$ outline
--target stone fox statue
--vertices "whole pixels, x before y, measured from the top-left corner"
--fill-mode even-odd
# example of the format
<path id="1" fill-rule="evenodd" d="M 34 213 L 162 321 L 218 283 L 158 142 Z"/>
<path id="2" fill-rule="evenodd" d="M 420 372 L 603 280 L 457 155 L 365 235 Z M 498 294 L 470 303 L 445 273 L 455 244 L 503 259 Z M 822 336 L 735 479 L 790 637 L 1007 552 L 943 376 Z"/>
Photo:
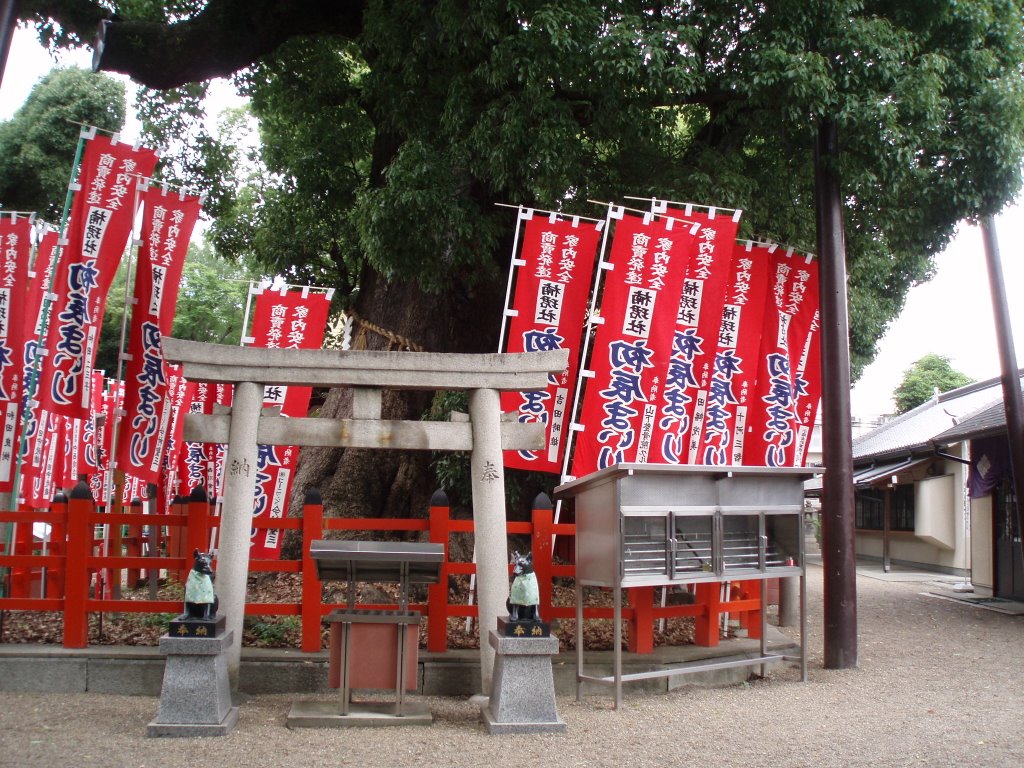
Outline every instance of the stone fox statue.
<path id="1" fill-rule="evenodd" d="M 523 555 L 514 550 L 511 561 L 513 568 L 513 579 L 507 604 L 510 621 L 540 622 L 539 603 L 539 590 L 537 578 L 533 566 L 531 552 Z"/>
<path id="2" fill-rule="evenodd" d="M 204 619 L 215 619 L 219 601 L 214 592 L 213 583 L 213 571 L 212 566 L 213 552 L 204 553 L 195 548 L 193 553 L 194 564 L 187 578 L 185 588 L 185 613 L 189 618 Z"/>

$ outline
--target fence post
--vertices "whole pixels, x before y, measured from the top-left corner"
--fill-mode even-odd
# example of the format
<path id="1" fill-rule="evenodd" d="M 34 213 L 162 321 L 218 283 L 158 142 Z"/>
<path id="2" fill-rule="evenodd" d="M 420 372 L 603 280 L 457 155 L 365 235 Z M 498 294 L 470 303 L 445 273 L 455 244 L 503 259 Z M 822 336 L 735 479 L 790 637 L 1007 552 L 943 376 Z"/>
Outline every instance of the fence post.
<path id="1" fill-rule="evenodd" d="M 126 541 L 127 557 L 140 557 L 142 553 L 142 526 L 133 523 L 128 526 L 128 537 Z M 141 578 L 141 569 L 136 567 L 127 569 L 127 583 L 129 588 L 133 589 L 138 588 Z M 132 498 L 128 510 L 133 514 L 141 514 L 143 502 L 140 498 Z M 111 556 L 120 556 L 120 552 L 111 552 Z M 112 526 L 120 530 L 120 524 Z M 121 511 L 122 507 L 118 504 L 117 511 Z M 113 571 L 110 571 L 110 578 L 113 579 Z M 121 538 L 119 532 L 118 537 L 119 543 Z M 110 541 L 113 543 L 113 536 Z"/>
<path id="2" fill-rule="evenodd" d="M 71 492 L 67 507 L 67 527 L 68 539 L 64 607 L 64 630 L 63 645 L 67 648 L 84 648 L 88 646 L 88 617 L 87 604 L 90 586 L 90 576 L 87 563 L 93 547 L 93 537 L 88 515 L 93 511 L 94 503 L 88 484 L 80 480 Z"/>
<path id="3" fill-rule="evenodd" d="M 196 549 L 202 552 L 206 552 L 209 546 L 210 518 L 210 507 L 205 489 L 198 485 L 191 492 L 188 498 L 188 518 L 185 557 L 189 558 Z M 183 584 L 190 568 L 186 567 L 183 572 L 179 572 L 179 577 Z"/>
<path id="4" fill-rule="evenodd" d="M 542 619 L 550 622 L 553 591 L 552 561 L 553 505 L 546 493 L 539 493 L 533 501 L 531 514 L 532 522 L 531 549 L 534 568 L 538 583 L 540 603 L 540 614 Z"/>
<path id="5" fill-rule="evenodd" d="M 443 652 L 447 649 L 448 601 L 449 589 L 448 585 L 449 571 L 448 563 L 450 528 L 450 503 L 446 494 L 440 488 L 432 496 L 429 503 L 429 542 L 443 544 L 444 554 L 438 583 L 428 586 L 427 650 L 431 652 Z"/>
<path id="6" fill-rule="evenodd" d="M 628 629 L 628 638 L 627 645 L 629 652 L 639 654 L 649 654 L 654 652 L 653 623 L 654 587 L 634 587 L 627 590 L 629 603 L 633 610 L 630 618 L 627 623 Z"/>
<path id="7" fill-rule="evenodd" d="M 27 567 L 16 566 L 11 569 L 10 576 L 10 596 L 18 598 L 30 598 L 31 584 L 31 568 Z M 33 555 L 33 523 L 17 523 L 15 532 L 12 542 L 12 550 L 10 554 L 21 555 Z M 33 508 L 25 506 L 21 511 L 33 510 Z"/>
<path id="8" fill-rule="evenodd" d="M 710 582 L 708 583 L 698 583 L 695 590 L 696 602 L 703 607 L 702 612 L 695 618 L 694 637 L 695 646 L 714 647 L 718 645 L 719 639 L 719 626 L 722 584 L 718 582 Z"/>
<path id="9" fill-rule="evenodd" d="M 167 558 L 185 557 L 184 543 L 185 529 L 184 525 L 168 525 L 167 548 Z M 177 494 L 173 499 L 170 506 L 170 514 L 176 520 L 180 521 L 187 514 L 186 499 Z M 168 570 L 168 579 L 173 573 L 180 584 L 184 582 L 182 569 Z"/>
<path id="10" fill-rule="evenodd" d="M 321 634 L 322 602 L 321 584 L 316 571 L 316 566 L 309 554 L 311 542 L 323 536 L 323 506 L 321 493 L 316 488 L 309 488 L 304 499 L 301 556 L 302 590 L 301 621 L 301 651 L 306 652 L 319 652 L 322 646 Z"/>
<path id="11" fill-rule="evenodd" d="M 60 522 L 55 521 L 51 523 L 49 554 L 53 556 L 65 556 L 67 552 L 66 541 L 67 519 L 67 497 L 61 492 L 57 492 L 53 498 L 50 509 L 52 516 L 62 518 Z M 60 565 L 47 569 L 45 598 L 62 598 L 64 594 L 64 581 L 66 568 Z"/>
<path id="12" fill-rule="evenodd" d="M 739 617 L 740 627 L 747 630 L 747 637 L 754 639 L 761 639 L 761 620 L 762 612 L 767 606 L 761 605 L 760 609 L 740 612 Z M 736 583 L 738 599 L 745 600 L 756 599 L 760 602 L 761 590 L 761 581 L 741 581 Z"/>

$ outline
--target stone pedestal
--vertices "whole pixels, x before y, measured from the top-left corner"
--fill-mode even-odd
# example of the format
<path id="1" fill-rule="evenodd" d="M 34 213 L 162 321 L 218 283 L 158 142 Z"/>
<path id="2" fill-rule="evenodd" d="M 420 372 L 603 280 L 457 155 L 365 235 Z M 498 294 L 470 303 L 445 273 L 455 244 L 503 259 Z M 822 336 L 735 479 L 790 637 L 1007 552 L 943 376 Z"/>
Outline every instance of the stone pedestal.
<path id="1" fill-rule="evenodd" d="M 485 726 L 490 734 L 515 733 L 564 733 L 567 725 L 559 717 L 556 706 L 551 656 L 557 654 L 560 645 L 557 637 L 533 638 L 503 637 L 493 630 L 489 634 L 489 643 L 496 651 L 495 664 L 490 699 L 481 709 Z"/>
<path id="2" fill-rule="evenodd" d="M 225 735 L 231 731 L 238 719 L 238 708 L 232 705 L 231 700 L 226 650 L 231 646 L 234 636 L 232 630 L 211 638 L 162 636 L 160 640 L 160 649 L 166 656 L 159 708 L 156 718 L 147 726 L 147 737 L 188 737 Z"/>

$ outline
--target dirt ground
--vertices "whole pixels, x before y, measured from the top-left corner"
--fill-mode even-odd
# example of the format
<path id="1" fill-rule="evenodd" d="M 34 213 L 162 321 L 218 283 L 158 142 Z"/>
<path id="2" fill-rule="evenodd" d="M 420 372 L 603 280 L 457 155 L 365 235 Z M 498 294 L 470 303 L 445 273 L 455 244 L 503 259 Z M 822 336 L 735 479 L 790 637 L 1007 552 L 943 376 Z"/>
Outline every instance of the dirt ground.
<path id="1" fill-rule="evenodd" d="M 848 670 L 823 669 L 822 568 L 811 566 L 808 572 L 809 680 L 804 684 L 793 667 L 741 685 L 712 689 L 685 687 L 661 695 L 626 691 L 623 706 L 615 711 L 607 692 L 558 699 L 559 714 L 567 724 L 567 734 L 490 736 L 481 726 L 477 704 L 462 698 L 426 698 L 435 719 L 431 727 L 289 730 L 284 724 L 294 696 L 256 696 L 241 704 L 238 726 L 226 737 L 203 739 L 147 739 L 145 733 L 158 708 L 157 698 L 86 694 L 3 694 L 0 707 L 0 766 L 105 768 L 179 766 L 188 763 L 206 766 L 411 766 L 547 765 L 608 767 L 685 765 L 796 767 L 901 766 L 1016 766 L 1024 763 L 1021 716 L 1024 711 L 1024 619 L 932 595 L 949 586 L 926 577 L 913 581 L 886 581 L 861 575 L 857 579 L 857 666 Z"/>

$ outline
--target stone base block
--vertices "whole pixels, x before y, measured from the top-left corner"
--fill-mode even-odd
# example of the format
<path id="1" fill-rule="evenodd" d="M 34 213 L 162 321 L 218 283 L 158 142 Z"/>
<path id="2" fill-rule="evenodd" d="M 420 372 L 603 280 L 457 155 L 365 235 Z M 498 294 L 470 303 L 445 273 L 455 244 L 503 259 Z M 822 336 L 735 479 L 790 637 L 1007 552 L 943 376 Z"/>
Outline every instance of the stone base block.
<path id="1" fill-rule="evenodd" d="M 567 726 L 557 714 L 551 656 L 557 654 L 559 646 L 557 637 L 539 638 L 516 638 L 504 637 L 492 630 L 489 634 L 489 642 L 496 652 L 491 695 L 487 704 L 481 707 L 482 718 L 489 733 L 564 733 Z"/>
<path id="2" fill-rule="evenodd" d="M 147 727 L 147 737 L 182 737 L 189 738 L 196 737 L 219 736 L 227 735 L 236 725 L 238 718 L 238 707 L 232 706 L 222 722 L 215 724 L 189 723 L 167 723 L 156 720 L 151 721 Z"/>
<path id="3" fill-rule="evenodd" d="M 349 713 L 345 715 L 340 714 L 339 702 L 305 701 L 293 702 L 286 724 L 290 728 L 310 727 L 319 728 L 374 727 L 412 725 L 428 726 L 432 724 L 432 713 L 424 703 L 404 701 L 403 714 L 399 717 L 396 704 L 385 702 L 370 702 L 350 703 Z"/>
<path id="4" fill-rule="evenodd" d="M 147 736 L 183 736 L 226 735 L 238 720 L 237 708 L 232 705 L 225 652 L 233 640 L 233 632 L 228 632 L 213 638 L 178 638 L 165 635 L 160 639 L 160 648 L 167 656 L 157 717 L 148 725 Z"/>

